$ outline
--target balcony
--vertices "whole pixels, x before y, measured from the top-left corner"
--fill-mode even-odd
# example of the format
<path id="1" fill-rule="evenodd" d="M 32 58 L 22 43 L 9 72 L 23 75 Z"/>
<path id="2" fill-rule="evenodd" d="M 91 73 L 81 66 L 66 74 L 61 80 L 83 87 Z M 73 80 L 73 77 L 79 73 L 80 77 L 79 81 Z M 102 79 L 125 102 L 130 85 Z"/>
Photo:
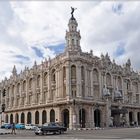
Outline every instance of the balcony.
<path id="1" fill-rule="evenodd" d="M 51 81 L 52 90 L 53 89 L 55 89 L 56 85 L 56 81 Z"/>
<path id="2" fill-rule="evenodd" d="M 112 84 L 108 84 L 110 85 L 107 85 L 108 90 L 109 89 L 113 89 L 113 88 Z"/>
<path id="3" fill-rule="evenodd" d="M 99 84 L 99 82 L 97 81 L 93 81 L 93 85 L 98 86 Z"/>
<path id="4" fill-rule="evenodd" d="M 74 77 L 72 80 L 71 78 L 71 83 L 72 85 L 76 85 L 76 79 Z"/>
<path id="5" fill-rule="evenodd" d="M 40 87 L 37 87 L 36 89 L 36 93 L 40 93 Z"/>
<path id="6" fill-rule="evenodd" d="M 133 92 L 131 88 L 127 89 L 128 94 L 129 93 L 132 93 Z"/>
<path id="7" fill-rule="evenodd" d="M 43 90 L 44 88 L 44 92 L 47 92 L 48 90 L 48 86 L 44 86 Z"/>
<path id="8" fill-rule="evenodd" d="M 20 98 L 20 94 L 16 94 L 16 98 Z"/>
<path id="9" fill-rule="evenodd" d="M 116 90 L 114 94 L 114 99 L 115 101 L 119 100 L 123 100 L 123 96 L 121 91 L 117 90 Z"/>

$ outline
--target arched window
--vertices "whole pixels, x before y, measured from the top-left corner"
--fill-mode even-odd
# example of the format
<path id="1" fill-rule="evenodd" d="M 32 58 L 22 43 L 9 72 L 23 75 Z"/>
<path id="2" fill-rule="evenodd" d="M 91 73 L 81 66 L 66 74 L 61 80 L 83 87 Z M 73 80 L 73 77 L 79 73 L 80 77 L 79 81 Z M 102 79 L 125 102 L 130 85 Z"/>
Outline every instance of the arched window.
<path id="1" fill-rule="evenodd" d="M 64 65 L 63 70 L 63 80 L 66 79 L 66 67 Z"/>
<path id="2" fill-rule="evenodd" d="M 27 117 L 27 124 L 31 124 L 31 118 L 32 120 L 31 116 L 31 112 L 28 112 Z"/>
<path id="3" fill-rule="evenodd" d="M 51 78 L 54 83 L 56 81 L 55 76 L 55 69 L 53 69 L 52 72 Z"/>
<path id="4" fill-rule="evenodd" d="M 9 120 L 8 115 L 7 113 L 5 117 L 5 121 L 7 124 Z"/>
<path id="5" fill-rule="evenodd" d="M 84 82 L 85 78 L 85 75 L 84 66 L 82 66 L 81 69 L 81 78 Z"/>
<path id="6" fill-rule="evenodd" d="M 26 81 L 24 79 L 23 84 L 23 91 L 27 90 L 26 89 Z"/>
<path id="7" fill-rule="evenodd" d="M 73 65 L 71 67 L 71 79 L 76 79 L 76 67 L 77 66 Z"/>
<path id="8" fill-rule="evenodd" d="M 42 124 L 46 123 L 47 121 L 47 114 L 45 110 L 43 110 L 42 115 Z"/>
<path id="9" fill-rule="evenodd" d="M 126 80 L 126 84 L 127 90 L 128 90 L 132 89 L 130 88 L 131 84 L 130 86 L 130 80 L 128 80 L 130 79 Z"/>
<path id="10" fill-rule="evenodd" d="M 44 74 L 44 85 L 47 85 L 47 82 L 48 76 L 46 71 Z"/>
<path id="11" fill-rule="evenodd" d="M 12 94 L 14 95 L 15 90 L 15 86 L 13 84 L 12 89 Z"/>
<path id="12" fill-rule="evenodd" d="M 40 87 L 40 75 L 38 75 L 37 78 L 37 87 Z"/>
<path id="13" fill-rule="evenodd" d="M 74 39 L 72 39 L 72 45 L 74 45 Z"/>
<path id="14" fill-rule="evenodd" d="M 50 115 L 50 122 L 55 122 L 55 111 L 52 109 L 51 108 Z"/>
<path id="15" fill-rule="evenodd" d="M 137 82 L 133 82 L 133 89 L 134 93 L 138 93 L 138 83 Z"/>
<path id="16" fill-rule="evenodd" d="M 9 97 L 10 89 L 8 86 L 7 91 L 7 97 Z"/>
<path id="17" fill-rule="evenodd" d="M 32 89 L 32 78 L 30 78 L 29 83 L 29 89 Z"/>
<path id="18" fill-rule="evenodd" d="M 106 75 L 106 82 L 107 86 L 111 86 L 111 76 L 108 72 Z"/>
<path id="19" fill-rule="evenodd" d="M 17 86 L 17 93 L 20 93 L 20 83 L 18 83 Z"/>
<path id="20" fill-rule="evenodd" d="M 99 76 L 98 72 L 95 68 L 93 71 L 93 82 L 98 82 Z"/>
<path id="21" fill-rule="evenodd" d="M 25 116 L 23 112 L 21 114 L 21 123 L 25 123 Z"/>
<path id="22" fill-rule="evenodd" d="M 10 117 L 10 124 L 14 123 L 13 122 L 13 114 L 11 114 Z"/>
<path id="23" fill-rule="evenodd" d="M 16 112 L 15 117 L 15 123 L 19 123 L 19 116 Z"/>
<path id="24" fill-rule="evenodd" d="M 121 90 L 122 90 L 122 81 L 120 75 L 118 78 L 118 89 Z"/>
<path id="25" fill-rule="evenodd" d="M 39 124 L 39 112 L 37 110 L 35 113 L 35 124 Z"/>

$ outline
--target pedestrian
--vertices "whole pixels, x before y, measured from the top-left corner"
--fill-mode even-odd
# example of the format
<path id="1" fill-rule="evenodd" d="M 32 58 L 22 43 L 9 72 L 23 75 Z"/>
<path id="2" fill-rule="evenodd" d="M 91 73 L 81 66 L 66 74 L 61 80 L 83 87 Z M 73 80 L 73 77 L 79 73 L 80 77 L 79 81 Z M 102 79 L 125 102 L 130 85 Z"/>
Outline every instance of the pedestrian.
<path id="1" fill-rule="evenodd" d="M 12 134 L 16 134 L 15 129 L 15 123 L 13 121 L 12 126 Z"/>

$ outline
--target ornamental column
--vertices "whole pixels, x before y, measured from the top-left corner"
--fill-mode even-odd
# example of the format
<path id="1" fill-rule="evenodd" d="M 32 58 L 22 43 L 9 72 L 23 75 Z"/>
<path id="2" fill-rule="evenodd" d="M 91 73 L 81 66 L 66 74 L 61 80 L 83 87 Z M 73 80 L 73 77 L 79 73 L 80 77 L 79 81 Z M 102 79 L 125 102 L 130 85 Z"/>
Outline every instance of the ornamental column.
<path id="1" fill-rule="evenodd" d="M 68 63 L 66 66 L 66 95 L 67 97 L 71 97 L 71 88 L 70 75 L 70 65 Z"/>
<path id="2" fill-rule="evenodd" d="M 77 91 L 77 97 L 81 97 L 81 67 L 82 66 L 78 65 L 76 71 L 77 86 L 76 84 Z"/>

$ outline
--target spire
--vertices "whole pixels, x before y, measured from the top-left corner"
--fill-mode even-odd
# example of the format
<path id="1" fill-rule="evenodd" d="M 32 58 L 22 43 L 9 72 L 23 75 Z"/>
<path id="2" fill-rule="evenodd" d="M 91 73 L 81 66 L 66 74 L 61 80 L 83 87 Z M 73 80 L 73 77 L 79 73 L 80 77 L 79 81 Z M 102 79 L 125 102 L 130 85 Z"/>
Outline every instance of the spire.
<path id="1" fill-rule="evenodd" d="M 66 51 L 81 51 L 80 42 L 81 36 L 80 35 L 80 31 L 77 31 L 78 24 L 73 14 L 75 9 L 71 7 L 72 11 L 71 14 L 71 18 L 69 19 L 68 28 L 70 30 L 66 31 L 66 38 L 65 36 L 66 42 Z"/>
<path id="2" fill-rule="evenodd" d="M 12 71 L 12 73 L 14 76 L 17 75 L 17 72 L 15 64 Z"/>

